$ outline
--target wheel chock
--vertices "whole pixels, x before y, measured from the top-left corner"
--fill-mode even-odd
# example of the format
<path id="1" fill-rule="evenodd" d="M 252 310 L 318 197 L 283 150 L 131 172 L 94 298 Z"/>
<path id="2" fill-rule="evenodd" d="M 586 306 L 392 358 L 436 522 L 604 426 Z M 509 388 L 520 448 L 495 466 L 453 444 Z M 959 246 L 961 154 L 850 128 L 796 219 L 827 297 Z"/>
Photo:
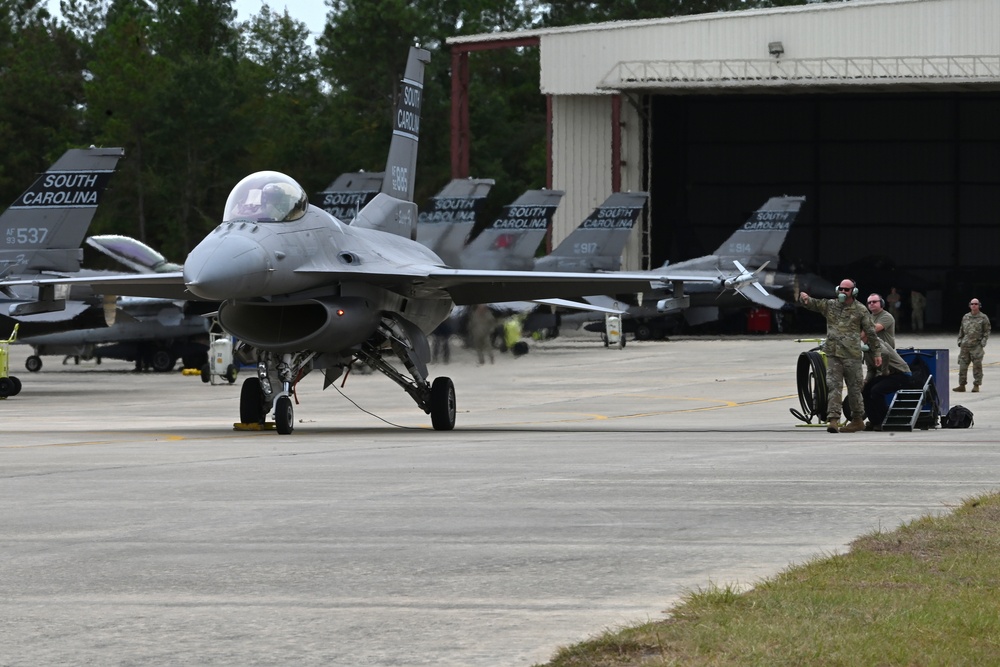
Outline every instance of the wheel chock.
<path id="1" fill-rule="evenodd" d="M 234 423 L 232 428 L 236 431 L 255 431 L 274 430 L 277 425 L 273 422 L 268 422 L 263 424 L 257 423 Z"/>

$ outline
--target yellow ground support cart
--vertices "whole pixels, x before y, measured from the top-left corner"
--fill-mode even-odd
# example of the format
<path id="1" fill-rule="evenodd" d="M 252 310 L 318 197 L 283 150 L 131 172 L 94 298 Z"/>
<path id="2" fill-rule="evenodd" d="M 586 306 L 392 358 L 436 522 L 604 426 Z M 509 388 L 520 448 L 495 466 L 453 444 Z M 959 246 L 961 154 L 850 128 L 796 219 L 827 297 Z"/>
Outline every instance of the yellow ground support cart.
<path id="1" fill-rule="evenodd" d="M 10 396 L 15 396 L 21 391 L 22 385 L 20 380 L 16 377 L 9 375 L 9 349 L 11 344 L 15 342 L 19 324 L 15 324 L 11 337 L 5 340 L 0 340 L 0 399 L 5 399 Z"/>

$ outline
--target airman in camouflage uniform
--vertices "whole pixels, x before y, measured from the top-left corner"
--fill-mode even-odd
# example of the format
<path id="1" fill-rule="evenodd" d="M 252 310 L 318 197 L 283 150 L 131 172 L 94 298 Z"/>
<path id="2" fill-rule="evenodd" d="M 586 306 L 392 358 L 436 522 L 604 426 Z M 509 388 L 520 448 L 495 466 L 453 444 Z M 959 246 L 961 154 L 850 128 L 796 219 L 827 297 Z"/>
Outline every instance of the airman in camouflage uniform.
<path id="1" fill-rule="evenodd" d="M 861 331 L 866 334 L 876 367 L 881 367 L 881 345 L 868 309 L 854 299 L 858 291 L 855 283 L 849 279 L 841 281 L 836 299 L 814 299 L 804 292 L 799 293 L 803 307 L 824 314 L 827 322 L 827 334 L 824 346 L 827 362 L 828 423 L 827 430 L 832 433 L 843 432 L 853 432 L 863 430 L 865 413 L 861 393 L 863 385 L 862 368 L 863 362 Z M 840 427 L 839 422 L 842 406 L 842 392 L 845 380 L 852 419 L 850 423 Z"/>
<path id="2" fill-rule="evenodd" d="M 959 356 L 959 385 L 952 390 L 964 393 L 967 382 L 968 368 L 972 362 L 974 385 L 972 391 L 978 392 L 983 379 L 982 362 L 984 355 L 984 349 L 987 343 L 991 329 L 990 319 L 980 311 L 981 306 L 979 298 L 972 298 L 969 305 L 971 311 L 965 314 L 962 319 L 958 336 Z"/>

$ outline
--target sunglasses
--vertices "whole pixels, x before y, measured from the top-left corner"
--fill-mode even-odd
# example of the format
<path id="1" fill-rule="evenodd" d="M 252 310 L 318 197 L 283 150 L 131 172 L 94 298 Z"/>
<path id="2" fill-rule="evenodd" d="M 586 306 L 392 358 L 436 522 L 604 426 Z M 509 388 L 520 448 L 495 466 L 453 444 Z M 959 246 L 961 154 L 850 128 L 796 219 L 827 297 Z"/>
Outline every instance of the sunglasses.
<path id="1" fill-rule="evenodd" d="M 848 287 L 838 287 L 837 290 L 843 292 L 849 292 L 854 288 Z"/>
<path id="2" fill-rule="evenodd" d="M 868 301 L 867 304 L 871 305 L 880 303 L 880 301 L 878 300 L 870 300 L 872 301 Z"/>
<path id="3" fill-rule="evenodd" d="M 981 304 L 978 302 L 970 302 L 969 306 L 978 306 Z"/>

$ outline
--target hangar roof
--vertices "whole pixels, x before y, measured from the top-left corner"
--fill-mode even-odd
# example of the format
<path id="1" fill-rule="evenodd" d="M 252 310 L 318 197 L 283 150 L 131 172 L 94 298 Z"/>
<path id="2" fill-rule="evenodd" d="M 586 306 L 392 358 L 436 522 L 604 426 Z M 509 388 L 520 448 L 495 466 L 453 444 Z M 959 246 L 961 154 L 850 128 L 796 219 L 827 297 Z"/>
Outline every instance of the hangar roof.
<path id="1" fill-rule="evenodd" d="M 953 88 L 1000 89 L 1000 3 L 995 0 L 855 0 L 637 21 L 624 21 L 505 33 L 496 33 L 448 38 L 447 43 L 455 45 L 538 37 L 541 51 L 541 92 L 553 95 L 595 95 L 627 90 L 675 90 L 750 89 L 758 93 L 770 89 L 841 89 L 846 86 L 883 87 L 894 89 Z"/>

